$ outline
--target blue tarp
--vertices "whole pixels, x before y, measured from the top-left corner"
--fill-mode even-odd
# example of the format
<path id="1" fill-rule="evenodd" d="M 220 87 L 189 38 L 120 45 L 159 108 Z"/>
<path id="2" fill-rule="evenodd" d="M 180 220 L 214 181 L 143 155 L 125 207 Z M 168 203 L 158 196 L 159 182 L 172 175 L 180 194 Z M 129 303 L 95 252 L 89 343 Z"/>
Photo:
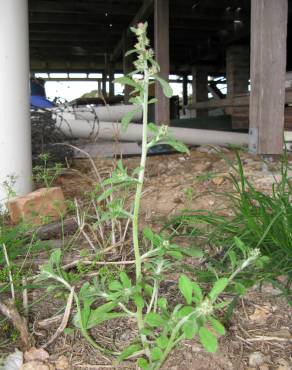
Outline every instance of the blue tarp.
<path id="1" fill-rule="evenodd" d="M 54 104 L 50 101 L 44 97 L 43 96 L 35 95 L 31 95 L 30 100 L 30 104 L 32 108 L 50 108 L 54 107 Z"/>

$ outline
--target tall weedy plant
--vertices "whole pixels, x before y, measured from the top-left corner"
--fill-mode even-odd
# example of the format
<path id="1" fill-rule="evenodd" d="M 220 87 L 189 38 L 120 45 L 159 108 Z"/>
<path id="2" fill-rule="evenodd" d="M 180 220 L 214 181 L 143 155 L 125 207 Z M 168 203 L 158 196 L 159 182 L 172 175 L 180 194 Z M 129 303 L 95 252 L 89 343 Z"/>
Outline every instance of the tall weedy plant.
<path id="1" fill-rule="evenodd" d="M 52 254 L 48 264 L 42 267 L 39 279 L 51 279 L 55 282 L 54 288 L 62 286 L 73 296 L 77 309 L 73 322 L 87 340 L 96 348 L 104 352 L 118 355 L 119 362 L 129 358 L 136 358 L 139 369 L 159 370 L 172 349 L 185 339 L 191 339 L 197 334 L 206 351 L 213 352 L 217 350 L 217 336 L 209 329 L 210 325 L 219 336 L 225 333 L 224 327 L 214 316 L 215 310 L 225 307 L 227 303 L 223 301 L 217 302 L 218 297 L 237 274 L 250 265 L 258 256 L 257 250 L 238 263 L 238 267 L 229 278 L 225 277 L 216 281 L 208 294 L 204 293 L 199 285 L 187 276 L 182 274 L 177 281 L 182 303 L 173 307 L 161 293 L 161 282 L 176 268 L 176 262 L 186 256 L 201 257 L 203 253 L 195 248 L 182 248 L 171 242 L 160 234 L 154 234 L 150 228 L 143 229 L 143 237 L 138 234 L 139 214 L 148 149 L 159 143 L 166 143 L 181 152 L 188 152 L 186 146 L 168 135 L 167 126 L 158 126 L 148 122 L 148 106 L 157 101 L 148 97 L 149 86 L 158 80 L 166 96 L 170 97 L 172 93 L 170 86 L 158 76 L 159 70 L 147 37 L 147 23 L 141 23 L 133 29 L 138 41 L 133 49 L 127 53 L 137 53 L 137 58 L 134 63 L 136 70 L 127 76 L 119 78 L 116 82 L 133 86 L 131 102 L 135 106 L 134 110 L 125 116 L 122 121 L 125 129 L 138 109 L 143 111 L 143 125 L 142 152 L 140 165 L 130 176 L 120 161 L 110 180 L 110 188 L 106 188 L 98 199 L 104 199 L 128 185 L 137 186 L 133 204 L 133 212 L 123 211 L 121 202 L 106 213 L 113 212 L 112 217 L 128 217 L 132 223 L 132 230 L 134 258 L 135 276 L 123 269 L 118 277 L 111 275 L 94 279 L 92 283 L 86 281 L 80 289 L 75 284 L 71 274 L 66 273 L 61 267 L 61 251 L 57 250 Z M 121 353 L 113 348 L 102 348 L 90 335 L 89 330 L 109 320 L 113 320 L 122 317 L 129 318 L 137 323 L 138 335 Z M 109 180 L 104 180 L 102 185 L 109 185 Z M 141 243 L 143 239 L 143 249 Z"/>

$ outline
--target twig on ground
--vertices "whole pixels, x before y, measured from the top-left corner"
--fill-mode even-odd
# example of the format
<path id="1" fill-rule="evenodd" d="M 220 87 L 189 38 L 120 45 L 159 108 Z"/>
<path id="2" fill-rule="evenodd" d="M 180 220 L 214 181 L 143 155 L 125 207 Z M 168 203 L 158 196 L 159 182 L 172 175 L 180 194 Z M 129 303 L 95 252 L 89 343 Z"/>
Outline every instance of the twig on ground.
<path id="1" fill-rule="evenodd" d="M 45 348 L 57 339 L 58 336 L 63 332 L 66 327 L 67 326 L 71 311 L 74 293 L 74 287 L 72 287 L 68 298 L 64 314 L 62 321 L 60 325 L 57 329 L 53 336 L 41 347 L 44 348 Z"/>
<path id="2" fill-rule="evenodd" d="M 20 339 L 25 350 L 27 350 L 31 348 L 32 344 L 31 338 L 30 338 L 26 322 L 20 315 L 13 303 L 13 301 L 9 300 L 4 303 L 0 301 L 0 312 L 7 318 L 12 321 L 12 323 L 17 330 L 19 331 L 20 335 Z"/>
<path id="3" fill-rule="evenodd" d="M 27 285 L 27 278 L 24 276 L 22 279 L 22 284 L 24 288 L 23 289 L 22 296 L 23 294 L 23 303 L 24 315 L 27 319 L 28 315 L 28 293 L 26 285 Z"/>
<path id="4" fill-rule="evenodd" d="M 6 246 L 5 244 L 2 245 L 3 249 L 4 257 L 7 265 L 8 271 L 9 281 L 10 283 L 11 295 L 13 303 L 14 303 L 15 299 L 15 292 L 14 288 L 13 279 L 11 271 L 11 268 L 7 251 Z"/>

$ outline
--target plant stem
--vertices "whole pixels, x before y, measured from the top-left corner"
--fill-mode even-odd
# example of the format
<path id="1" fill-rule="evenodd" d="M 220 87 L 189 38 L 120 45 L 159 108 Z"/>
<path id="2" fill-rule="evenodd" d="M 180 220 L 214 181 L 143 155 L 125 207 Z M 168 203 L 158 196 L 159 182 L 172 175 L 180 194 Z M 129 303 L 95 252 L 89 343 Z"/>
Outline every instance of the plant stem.
<path id="1" fill-rule="evenodd" d="M 145 63 L 144 77 L 143 108 L 143 126 L 142 147 L 142 151 L 140 163 L 140 170 L 138 178 L 138 183 L 136 189 L 134 204 L 133 219 L 133 242 L 135 258 L 136 278 L 136 284 L 140 285 L 142 280 L 141 273 L 142 267 L 140 251 L 139 244 L 139 232 L 138 228 L 139 224 L 139 214 L 141 198 L 142 191 L 144 179 L 145 169 L 147 156 L 147 152 L 148 126 L 147 128 L 148 120 L 148 100 L 149 78 L 149 74 L 148 70 L 147 63 Z M 142 308 L 137 306 L 137 321 L 139 332 L 144 328 L 144 324 Z M 150 356 L 149 347 L 147 343 L 147 339 L 145 335 L 140 334 L 142 343 L 146 353 L 149 358 Z"/>

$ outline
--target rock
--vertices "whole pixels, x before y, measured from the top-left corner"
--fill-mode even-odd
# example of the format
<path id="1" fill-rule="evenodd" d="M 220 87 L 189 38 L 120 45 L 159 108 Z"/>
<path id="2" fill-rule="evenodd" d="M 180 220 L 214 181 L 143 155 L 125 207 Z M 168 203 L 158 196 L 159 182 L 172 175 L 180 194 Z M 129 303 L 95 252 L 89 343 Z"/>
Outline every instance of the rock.
<path id="1" fill-rule="evenodd" d="M 292 366 L 289 365 L 288 361 L 286 361 L 286 360 L 282 358 L 283 359 L 278 360 L 278 364 L 281 365 L 277 367 L 276 370 L 292 370 Z"/>
<path id="2" fill-rule="evenodd" d="M 269 370 L 269 366 L 266 364 L 261 365 L 259 366 L 259 370 Z"/>
<path id="3" fill-rule="evenodd" d="M 263 364 L 265 360 L 265 356 L 260 352 L 254 352 L 250 354 L 249 359 L 249 364 L 251 367 L 255 367 L 259 366 Z"/>
<path id="4" fill-rule="evenodd" d="M 212 163 L 210 162 L 199 162 L 194 165 L 194 171 L 197 172 L 204 172 L 210 170 L 212 166 Z"/>
<path id="5" fill-rule="evenodd" d="M 48 352 L 41 348 L 37 348 L 33 347 L 32 348 L 24 353 L 24 358 L 26 362 L 37 360 L 38 361 L 44 361 L 48 359 L 49 357 L 49 356 Z"/>
<path id="6" fill-rule="evenodd" d="M 60 356 L 57 360 L 55 364 L 56 368 L 56 370 L 65 370 L 70 369 L 70 366 L 68 358 L 66 356 L 62 355 L 63 356 Z"/>
<path id="7" fill-rule="evenodd" d="M 4 363 L 3 370 L 17 370 L 21 369 L 23 362 L 23 353 L 20 351 L 16 349 L 15 352 L 7 356 L 7 357 Z"/>
<path id="8" fill-rule="evenodd" d="M 31 361 L 26 363 L 21 367 L 21 369 L 19 370 L 56 370 L 56 368 L 51 364 L 46 363 L 39 361 Z"/>
<path id="9" fill-rule="evenodd" d="M 223 177 L 216 177 L 212 179 L 213 184 L 217 185 L 218 186 L 223 184 L 225 180 Z"/>
<path id="10" fill-rule="evenodd" d="M 65 213 L 66 207 L 63 193 L 61 187 L 54 187 L 52 188 L 41 188 L 24 196 L 12 198 L 12 199 L 8 201 L 7 205 L 10 217 L 13 223 L 18 223 L 21 221 L 29 222 L 38 225 L 43 224 L 45 220 L 46 223 L 60 219 L 60 214 Z"/>
<path id="11" fill-rule="evenodd" d="M 257 307 L 252 315 L 249 316 L 250 320 L 258 322 L 262 322 L 262 323 L 266 321 L 267 319 L 271 314 L 270 310 L 267 306 L 263 306 L 261 307 Z"/>

